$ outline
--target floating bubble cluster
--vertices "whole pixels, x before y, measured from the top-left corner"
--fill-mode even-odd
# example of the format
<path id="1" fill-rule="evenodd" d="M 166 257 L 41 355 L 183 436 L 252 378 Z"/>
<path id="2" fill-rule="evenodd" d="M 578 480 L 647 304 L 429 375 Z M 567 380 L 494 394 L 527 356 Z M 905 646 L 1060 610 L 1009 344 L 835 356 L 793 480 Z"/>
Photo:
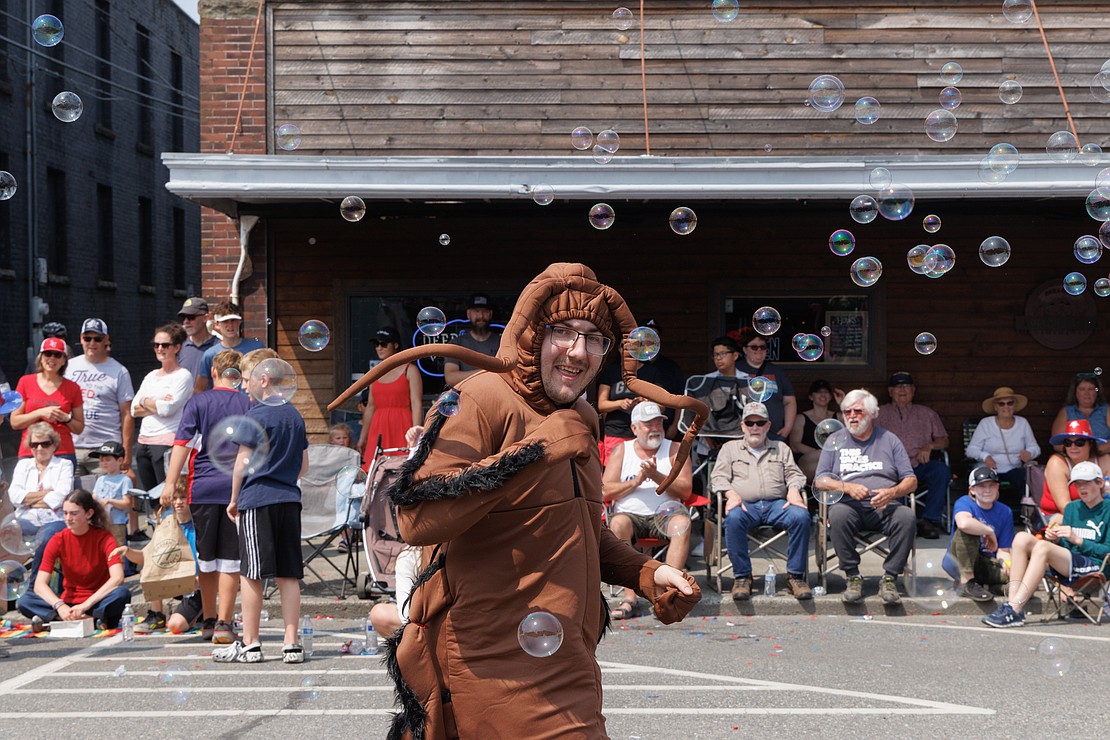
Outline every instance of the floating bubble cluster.
<path id="1" fill-rule="evenodd" d="M 933 262 L 933 267 L 924 273 L 927 276 L 933 278 L 939 278 L 954 268 L 956 260 L 956 255 L 953 249 L 949 246 L 945 244 L 938 244 L 930 247 L 925 259 Z"/>
<path id="2" fill-rule="evenodd" d="M 916 245 L 907 251 L 907 263 L 912 272 L 919 274 L 925 274 L 931 270 L 935 269 L 936 259 L 935 255 L 929 255 L 930 246 L 926 245 Z"/>
<path id="3" fill-rule="evenodd" d="M 300 345 L 305 349 L 309 351 L 316 352 L 322 351 L 328 344 L 330 340 L 330 330 L 324 322 L 312 319 L 304 322 L 301 326 L 298 333 L 298 340 Z"/>

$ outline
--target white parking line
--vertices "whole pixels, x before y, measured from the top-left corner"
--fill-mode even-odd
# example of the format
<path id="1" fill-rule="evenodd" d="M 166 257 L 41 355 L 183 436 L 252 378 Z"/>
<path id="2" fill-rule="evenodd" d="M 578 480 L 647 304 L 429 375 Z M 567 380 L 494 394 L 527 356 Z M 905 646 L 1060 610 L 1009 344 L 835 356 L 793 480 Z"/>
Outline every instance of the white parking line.
<path id="1" fill-rule="evenodd" d="M 0 696 L 54 673 L 76 662 L 80 661 L 86 656 L 121 642 L 122 638 L 117 635 L 81 649 L 71 654 L 54 660 L 32 669 L 16 677 L 0 683 Z"/>
<path id="2" fill-rule="evenodd" d="M 882 625 L 902 627 L 921 627 L 931 629 L 940 629 L 972 631 L 1019 636 L 1056 637 L 1068 639 L 1102 642 L 1110 642 L 1110 636 L 1099 636 L 1078 634 L 1067 632 L 1049 632 L 1026 628 L 1010 628 L 1002 629 L 986 626 L 919 623 L 873 619 L 865 621 L 854 620 L 849 624 L 859 624 Z"/>
<path id="3" fill-rule="evenodd" d="M 275 669 L 234 669 L 221 667 L 217 668 L 214 663 L 210 668 L 185 670 L 191 674 L 206 674 L 218 672 L 220 676 L 237 675 L 310 675 L 331 676 L 348 675 L 371 676 L 384 676 L 387 672 L 383 669 L 356 669 L 350 670 L 329 668 L 323 669 L 295 669 L 291 668 Z M 115 678 L 115 671 L 60 671 L 52 675 L 59 677 L 78 677 Z M 128 670 L 125 676 L 161 676 L 163 671 L 141 670 Z"/>
<path id="4" fill-rule="evenodd" d="M 118 710 L 103 712 L 31 712 L 27 713 L 11 712 L 0 712 L 0 719 L 33 719 L 37 720 L 56 719 L 108 719 L 143 718 L 150 719 L 188 717 L 229 717 L 254 716 L 382 716 L 395 714 L 395 709 L 322 709 L 318 710 L 302 709 L 264 708 L 257 709 L 155 711 L 140 711 Z"/>

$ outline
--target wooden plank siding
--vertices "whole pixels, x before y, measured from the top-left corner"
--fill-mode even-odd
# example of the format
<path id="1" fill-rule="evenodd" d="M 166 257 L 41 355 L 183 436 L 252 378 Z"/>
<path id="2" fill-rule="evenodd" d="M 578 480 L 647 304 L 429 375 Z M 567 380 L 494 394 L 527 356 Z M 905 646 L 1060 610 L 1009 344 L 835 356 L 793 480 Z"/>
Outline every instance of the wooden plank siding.
<path id="1" fill-rule="evenodd" d="M 776 156 L 886 155 L 983 153 L 1003 139 L 1025 152 L 1042 152 L 1049 133 L 1068 127 L 1036 25 L 1013 25 L 1001 18 L 1001 1 L 917 3 L 809 1 L 744 3 L 734 23 L 717 23 L 704 1 L 649 3 L 645 26 L 645 50 L 652 153 L 658 155 L 763 155 L 768 145 Z M 450 2 L 278 2 L 273 5 L 270 83 L 274 122 L 295 121 L 303 130 L 302 154 L 419 155 L 544 155 L 573 153 L 568 136 L 573 127 L 615 128 L 622 136 L 622 156 L 645 152 L 638 26 L 623 32 L 612 27 L 610 6 L 589 2 L 501 3 L 457 0 Z M 1101 2 L 1044 2 L 1038 4 L 1082 141 L 1107 145 L 1107 105 L 1096 102 L 1089 91 L 1091 78 L 1110 55 L 1110 18 Z M 939 67 L 950 60 L 964 67 L 958 134 L 950 143 L 934 143 L 924 135 L 924 118 L 939 106 Z M 846 85 L 845 106 L 827 115 L 804 105 L 810 81 L 819 74 L 836 74 Z M 883 105 L 880 122 L 866 127 L 853 120 L 853 101 L 868 94 Z M 1025 88 L 1021 102 L 1010 107 L 998 101 L 998 84 L 1016 78 Z"/>
<path id="2" fill-rule="evenodd" d="M 721 297 L 784 293 L 859 291 L 849 280 L 849 265 L 856 256 L 873 255 L 882 259 L 885 274 L 872 290 L 880 311 L 871 319 L 882 328 L 875 372 L 822 364 L 796 366 L 790 373 L 804 405 L 809 382 L 822 376 L 847 389 L 864 385 L 885 401 L 889 372 L 908 369 L 917 377 L 920 401 L 939 410 L 960 456 L 960 424 L 965 417 L 980 417 L 979 403 L 998 385 L 1011 385 L 1032 399 L 1025 414 L 1043 446 L 1072 374 L 1110 366 L 1106 345 L 1110 300 L 1087 295 L 1067 300 L 1098 328 L 1077 348 L 1061 352 L 1043 347 L 1022 327 L 1027 297 L 1040 285 L 1081 267 L 1072 256 L 1072 241 L 1092 227 L 1080 204 L 983 202 L 919 203 L 908 220 L 860 225 L 849 220 L 846 203 L 697 203 L 698 229 L 688 237 L 677 237 L 667 227 L 666 216 L 677 203 L 613 203 L 617 221 L 609 231 L 596 231 L 587 224 L 588 204 L 557 202 L 543 209 L 533 204 L 469 204 L 457 206 L 369 203 L 366 219 L 352 225 L 327 212 L 270 214 L 274 308 L 279 351 L 305 375 L 296 400 L 314 435 L 326 430 L 323 408 L 347 383 L 346 298 L 361 293 L 474 292 L 516 295 L 530 278 L 552 261 L 583 261 L 623 295 L 641 322 L 652 316 L 662 325 L 664 352 L 678 361 L 688 375 L 712 368 L 707 341 L 733 326 L 722 326 Z M 904 262 L 907 247 L 926 240 L 950 244 L 958 251 L 956 269 L 937 281 L 910 273 Z M 333 329 L 332 342 L 323 352 L 309 353 L 296 344 L 296 328 L 308 318 L 322 319 Z M 1014 255 L 1004 267 L 992 270 L 978 261 L 977 248 L 983 238 L 995 233 L 1008 237 Z M 859 243 L 851 258 L 836 257 L 827 249 L 827 235 L 836 228 L 851 228 Z M 937 335 L 940 349 L 926 358 L 913 351 L 913 337 L 923 330 Z M 933 211 L 943 219 L 942 231 L 930 236 L 921 229 L 921 217 Z M 1107 271 L 1102 262 L 1080 270 L 1092 281 Z M 451 234 L 449 247 L 438 245 L 439 233 Z"/>

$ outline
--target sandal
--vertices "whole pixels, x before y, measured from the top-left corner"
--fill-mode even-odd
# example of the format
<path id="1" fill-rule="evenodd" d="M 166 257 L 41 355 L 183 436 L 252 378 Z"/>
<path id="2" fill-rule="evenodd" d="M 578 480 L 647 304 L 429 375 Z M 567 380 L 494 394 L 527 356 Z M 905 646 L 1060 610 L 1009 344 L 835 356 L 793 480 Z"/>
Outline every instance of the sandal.
<path id="1" fill-rule="evenodd" d="M 637 601 L 625 600 L 616 608 L 610 611 L 610 617 L 614 620 L 623 620 L 632 618 L 636 616 Z"/>

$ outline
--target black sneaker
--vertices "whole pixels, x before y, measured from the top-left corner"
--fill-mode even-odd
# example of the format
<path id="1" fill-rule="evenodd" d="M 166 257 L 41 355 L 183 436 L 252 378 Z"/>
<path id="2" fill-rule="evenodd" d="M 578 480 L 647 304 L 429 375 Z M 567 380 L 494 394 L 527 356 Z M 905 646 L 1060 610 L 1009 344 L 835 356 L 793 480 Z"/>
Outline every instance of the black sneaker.
<path id="1" fill-rule="evenodd" d="M 217 622 L 216 618 L 204 619 L 201 628 L 201 636 L 202 640 L 208 642 L 212 641 Z"/>
<path id="2" fill-rule="evenodd" d="M 148 610 L 146 617 L 134 626 L 134 632 L 137 634 L 150 634 L 156 631 L 164 631 L 166 628 L 166 619 L 164 613 Z"/>
<path id="3" fill-rule="evenodd" d="M 133 534 L 128 535 L 127 540 L 131 543 L 145 543 L 150 541 L 150 537 L 144 532 L 141 530 Z"/>
<path id="4" fill-rule="evenodd" d="M 957 596 L 965 598 L 969 598 L 977 602 L 989 602 L 994 600 L 994 594 L 984 586 L 976 581 L 970 580 L 960 585 L 957 590 Z"/>

